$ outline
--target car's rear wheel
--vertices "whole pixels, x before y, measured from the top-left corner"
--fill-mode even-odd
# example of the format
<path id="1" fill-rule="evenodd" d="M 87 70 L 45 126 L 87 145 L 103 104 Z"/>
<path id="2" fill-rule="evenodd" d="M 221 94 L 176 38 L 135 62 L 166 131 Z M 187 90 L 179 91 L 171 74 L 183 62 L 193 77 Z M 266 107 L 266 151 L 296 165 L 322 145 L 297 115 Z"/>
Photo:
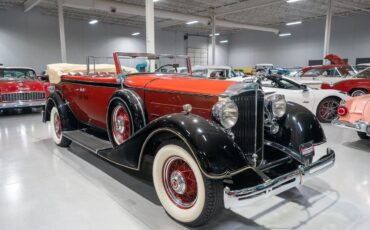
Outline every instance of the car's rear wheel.
<path id="1" fill-rule="evenodd" d="M 179 222 L 188 226 L 198 226 L 207 222 L 218 211 L 222 204 L 223 199 L 222 194 L 222 181 L 211 180 L 203 176 L 198 165 L 185 146 L 179 141 L 175 140 L 165 144 L 160 147 L 155 157 L 153 165 L 153 182 L 159 199 L 166 212 L 174 219 Z"/>
<path id="2" fill-rule="evenodd" d="M 52 137 L 56 145 L 63 147 L 68 147 L 71 143 L 71 141 L 63 136 L 63 129 L 61 120 L 59 112 L 57 108 L 55 107 L 53 107 L 51 111 L 50 118 L 51 127 L 52 131 Z"/>
<path id="3" fill-rule="evenodd" d="M 357 132 L 358 135 L 361 139 L 365 140 L 369 140 L 370 139 L 369 135 L 368 137 L 367 134 L 363 132 Z"/>
<path id="4" fill-rule="evenodd" d="M 336 118 L 337 118 L 337 109 L 340 104 L 340 100 L 339 98 L 331 97 L 329 98 L 327 98 L 321 101 L 318 106 L 316 115 L 319 121 L 325 123 L 329 123 Z"/>
<path id="5" fill-rule="evenodd" d="M 111 140 L 115 146 L 122 144 L 124 142 L 131 136 L 132 132 L 132 122 L 131 115 L 128 108 L 125 103 L 119 100 L 117 100 L 112 103 L 110 115 L 110 132 Z"/>
<path id="6" fill-rule="evenodd" d="M 357 89 L 353 91 L 352 90 L 351 96 L 353 97 L 362 96 L 366 94 L 368 94 L 368 92 L 364 89 Z"/>

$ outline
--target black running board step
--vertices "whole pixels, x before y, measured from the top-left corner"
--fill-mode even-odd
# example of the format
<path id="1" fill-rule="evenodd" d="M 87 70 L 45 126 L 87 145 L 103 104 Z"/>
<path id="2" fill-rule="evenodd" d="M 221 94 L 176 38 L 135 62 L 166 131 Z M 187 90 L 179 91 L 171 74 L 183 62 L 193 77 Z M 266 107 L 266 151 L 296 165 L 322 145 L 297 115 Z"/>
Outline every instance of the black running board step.
<path id="1" fill-rule="evenodd" d="M 68 139 L 84 148 L 97 154 L 101 151 L 105 150 L 109 150 L 113 149 L 113 148 L 112 144 L 108 141 L 104 140 L 80 130 L 77 130 L 73 131 L 65 131 L 63 132 L 63 136 Z"/>

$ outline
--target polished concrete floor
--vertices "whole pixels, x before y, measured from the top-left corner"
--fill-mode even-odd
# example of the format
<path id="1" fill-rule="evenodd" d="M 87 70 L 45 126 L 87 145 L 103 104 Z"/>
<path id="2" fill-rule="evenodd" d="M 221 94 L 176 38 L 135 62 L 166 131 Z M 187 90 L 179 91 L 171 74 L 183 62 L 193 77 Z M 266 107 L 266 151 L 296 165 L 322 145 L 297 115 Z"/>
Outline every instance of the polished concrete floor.
<path id="1" fill-rule="evenodd" d="M 75 145 L 65 149 L 55 146 L 50 137 L 49 124 L 42 124 L 39 112 L 30 113 L 0 114 L 0 229 L 35 229 L 39 230 L 66 229 L 92 230 L 97 229 L 186 229 L 169 218 L 161 207 L 151 184 L 144 176 L 134 174 L 116 167 Z M 224 211 L 202 229 L 334 229 L 370 229 L 370 141 L 360 141 L 354 132 L 324 125 L 328 140 L 326 144 L 315 149 L 317 153 L 322 152 L 329 146 L 337 152 L 337 162 L 333 168 L 308 182 L 298 189 L 293 189 L 275 197 L 256 203 L 251 206 L 232 211 Z"/>

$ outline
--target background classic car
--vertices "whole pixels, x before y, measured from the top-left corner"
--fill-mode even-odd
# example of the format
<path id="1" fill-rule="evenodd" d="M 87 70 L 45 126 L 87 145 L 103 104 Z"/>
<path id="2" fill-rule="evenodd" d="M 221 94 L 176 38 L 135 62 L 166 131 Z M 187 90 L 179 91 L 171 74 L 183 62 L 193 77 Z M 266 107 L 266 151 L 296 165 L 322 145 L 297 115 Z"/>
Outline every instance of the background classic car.
<path id="1" fill-rule="evenodd" d="M 302 72 L 293 78 L 300 82 L 313 88 L 321 88 L 321 83 L 327 83 L 332 84 L 336 82 L 340 81 L 355 74 L 356 74 L 356 70 L 351 66 L 346 63 L 346 62 L 336 55 L 330 54 L 324 57 L 331 63 L 327 65 L 308 66 L 302 69 Z"/>
<path id="2" fill-rule="evenodd" d="M 0 110 L 5 109 L 21 108 L 44 107 L 46 99 L 49 94 L 49 91 L 53 91 L 53 87 L 49 83 L 42 81 L 38 80 L 36 74 L 34 70 L 29 68 L 9 67 L 4 67 L 0 66 Z"/>
<path id="3" fill-rule="evenodd" d="M 333 84 L 322 84 L 321 88 L 324 89 L 333 89 L 342 91 L 353 97 L 360 96 L 367 94 L 370 92 L 370 68 L 368 68 L 364 70 L 355 75 L 348 79 L 344 79 L 341 81 L 337 82 Z"/>
<path id="4" fill-rule="evenodd" d="M 353 97 L 348 99 L 345 104 L 338 107 L 338 114 L 340 115 L 339 119 L 332 122 L 333 124 L 340 127 L 352 129 L 357 131 L 358 135 L 361 139 L 370 139 L 370 95 L 363 95 L 365 96 Z"/>
<path id="5" fill-rule="evenodd" d="M 206 223 L 222 207 L 231 208 L 245 205 L 256 200 L 280 193 L 302 183 L 302 179 L 323 171 L 332 166 L 335 160 L 335 152 L 330 149 L 319 159 L 313 163 L 314 147 L 326 141 L 322 128 L 316 118 L 305 108 L 293 103 L 286 103 L 283 95 L 274 95 L 266 98 L 258 84 L 193 78 L 188 75 L 165 74 L 161 71 L 162 67 L 187 65 L 191 73 L 190 59 L 182 56 L 165 56 L 171 60 L 162 61 L 162 56 L 151 54 L 136 54 L 114 53 L 117 70 L 117 75 L 108 75 L 104 73 L 87 73 L 82 76 L 66 75 L 61 77 L 61 82 L 56 85 L 56 92 L 50 95 L 42 117 L 44 121 L 51 121 L 52 137 L 57 145 L 67 147 L 73 141 L 112 163 L 134 170 L 141 170 L 141 163 L 145 157 L 154 158 L 152 174 L 155 189 L 162 206 L 172 218 L 188 226 L 196 226 Z M 147 63 L 147 70 L 140 69 L 140 73 L 124 74 L 120 67 L 140 64 L 140 59 Z M 93 136 L 98 130 L 108 135 L 110 142 L 104 139 L 104 135 Z M 157 73 L 149 71 L 156 66 Z M 132 64 L 127 59 L 132 58 Z"/>

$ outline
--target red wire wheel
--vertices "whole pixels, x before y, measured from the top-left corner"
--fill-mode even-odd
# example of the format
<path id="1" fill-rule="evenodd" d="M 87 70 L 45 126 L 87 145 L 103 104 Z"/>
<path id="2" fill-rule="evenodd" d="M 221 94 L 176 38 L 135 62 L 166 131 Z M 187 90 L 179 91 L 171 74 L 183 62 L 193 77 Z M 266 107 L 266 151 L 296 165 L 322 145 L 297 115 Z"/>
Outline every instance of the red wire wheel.
<path id="1" fill-rule="evenodd" d="M 112 135 L 116 144 L 118 145 L 122 144 L 125 140 L 129 138 L 131 131 L 130 117 L 129 114 L 122 104 L 117 104 L 112 111 L 111 120 L 111 127 Z"/>
<path id="2" fill-rule="evenodd" d="M 56 134 L 58 138 L 60 138 L 62 130 L 60 117 L 58 113 L 55 113 L 53 123 L 54 121 L 54 128 L 55 134 Z"/>
<path id="3" fill-rule="evenodd" d="M 182 158 L 177 156 L 174 156 L 167 159 L 163 167 L 162 174 L 163 182 L 165 190 L 170 200 L 178 207 L 184 209 L 188 209 L 192 207 L 195 203 L 197 199 L 197 182 L 194 173 L 190 167 Z"/>

